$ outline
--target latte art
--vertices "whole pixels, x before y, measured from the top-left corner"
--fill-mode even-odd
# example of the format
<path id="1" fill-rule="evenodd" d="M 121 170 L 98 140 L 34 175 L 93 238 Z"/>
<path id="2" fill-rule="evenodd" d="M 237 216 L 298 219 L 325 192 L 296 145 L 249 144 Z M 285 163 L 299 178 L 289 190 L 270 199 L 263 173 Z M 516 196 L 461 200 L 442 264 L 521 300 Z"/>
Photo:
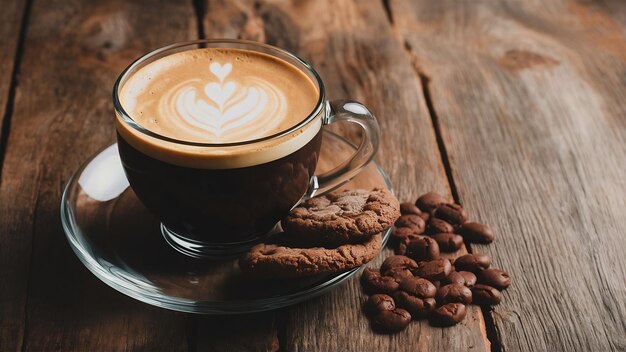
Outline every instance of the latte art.
<path id="1" fill-rule="evenodd" d="M 216 80 L 205 84 L 201 79 L 193 78 L 173 86 L 159 101 L 159 111 L 166 116 L 175 116 L 180 119 L 180 128 L 198 137 L 217 142 L 226 142 L 258 138 L 268 135 L 270 131 L 276 130 L 281 121 L 285 119 L 287 112 L 287 100 L 282 91 L 268 81 L 258 77 L 244 77 L 239 81 L 228 79 L 234 67 L 231 63 L 212 62 L 208 68 Z"/>
<path id="2" fill-rule="evenodd" d="M 117 127 L 119 135 L 135 148 L 148 155 L 165 162 L 188 167 L 213 169 L 246 167 L 271 161 L 295 152 L 311 141 L 318 133 L 321 127 L 322 112 L 319 106 L 320 92 L 317 85 L 306 73 L 306 67 L 298 67 L 299 63 L 256 51 L 232 48 L 193 48 L 163 56 L 128 72 L 117 93 L 125 114 L 133 120 L 134 124 L 159 135 L 182 141 L 209 144 L 219 144 L 219 146 L 196 146 L 164 140 L 135 129 L 118 112 Z M 315 116 L 297 129 L 292 129 L 310 116 L 315 111 Z M 254 142 L 249 142 L 278 134 L 278 136 Z M 280 134 L 289 129 L 290 133 Z"/>

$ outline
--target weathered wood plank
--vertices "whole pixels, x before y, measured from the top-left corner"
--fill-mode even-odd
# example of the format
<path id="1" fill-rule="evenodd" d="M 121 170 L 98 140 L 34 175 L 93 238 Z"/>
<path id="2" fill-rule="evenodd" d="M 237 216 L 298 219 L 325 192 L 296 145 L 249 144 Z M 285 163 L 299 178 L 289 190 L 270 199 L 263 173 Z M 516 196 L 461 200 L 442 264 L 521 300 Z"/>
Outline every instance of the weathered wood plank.
<path id="1" fill-rule="evenodd" d="M 368 105 L 378 116 L 383 134 L 381 149 L 377 158 L 391 177 L 401 199 L 411 199 L 428 190 L 436 190 L 449 195 L 449 189 L 439 154 L 429 115 L 424 102 L 419 80 L 412 68 L 401 45 L 393 36 L 381 3 L 377 1 L 314 1 L 294 2 L 277 0 L 261 1 L 208 1 L 205 29 L 209 38 L 213 32 L 230 38 L 244 38 L 268 42 L 294 52 L 313 64 L 325 80 L 329 98 L 351 97 Z M 412 324 L 407 331 L 391 337 L 373 334 L 359 307 L 365 298 L 356 277 L 344 286 L 319 299 L 282 311 L 278 320 L 281 351 L 332 351 L 397 350 L 404 347 L 414 350 L 489 350 L 489 343 L 485 336 L 483 319 L 479 309 L 474 306 L 464 323 L 452 328 L 444 329 L 430 327 L 426 322 Z M 381 258 L 372 264 L 380 264 Z"/>
<path id="2" fill-rule="evenodd" d="M 491 254 L 495 265 L 509 270 L 514 279 L 501 304 L 493 309 L 492 314 L 503 351 L 605 351 L 626 349 L 626 216 L 626 80 L 626 4 L 617 1 L 599 2 L 555 1 L 422 1 L 392 0 L 391 5 L 395 26 L 408 45 L 415 61 L 431 80 L 431 94 L 461 200 L 468 211 L 495 228 L 500 238 L 491 246 L 473 246 L 474 251 Z"/>
<path id="3" fill-rule="evenodd" d="M 198 317 L 196 324 L 196 341 L 195 350 L 200 351 L 230 351 L 234 352 L 255 351 L 279 351 L 279 345 L 275 323 L 275 312 L 268 312 L 245 315 Z"/>
<path id="4" fill-rule="evenodd" d="M 411 199 L 428 190 L 449 191 L 418 78 L 404 55 L 401 45 L 394 40 L 381 2 L 376 1 L 358 2 L 328 2 L 318 1 L 307 6 L 294 6 L 285 11 L 289 16 L 287 31 L 300 32 L 299 47 L 289 48 L 309 59 L 325 80 L 330 98 L 349 97 L 359 100 L 369 106 L 379 119 L 382 133 L 381 148 L 377 159 L 389 174 L 401 199 Z M 357 277 L 328 295 L 289 310 L 284 323 L 286 330 L 284 343 L 287 350 L 334 350 L 357 351 L 369 350 L 394 351 L 402 348 L 429 351 L 456 349 L 486 351 L 489 346 L 484 334 L 482 315 L 474 306 L 464 323 L 449 329 L 433 328 L 425 322 L 411 324 L 405 332 L 391 337 L 373 334 L 359 307 L 366 296 L 361 292 Z M 258 9 L 262 16 L 271 13 L 272 7 Z M 372 265 L 379 265 L 383 257 L 379 257 Z"/>
<path id="5" fill-rule="evenodd" d="M 186 350 L 185 316 L 150 307 L 125 297 L 101 283 L 82 266 L 71 251 L 64 237 L 59 218 L 59 205 L 62 188 L 70 175 L 88 155 L 114 139 L 113 111 L 110 94 L 114 80 L 123 68 L 142 53 L 172 41 L 195 37 L 194 15 L 191 3 L 142 1 L 131 3 L 123 1 L 34 1 L 28 28 L 2 175 L 0 191 L 0 236 L 3 244 L 0 271 L 5 284 L 2 289 L 2 332 L 16 331 L 14 336 L 2 337 L 2 350 Z"/>
<path id="6" fill-rule="evenodd" d="M 0 280 L 11 284 L 0 290 L 0 351 L 14 351 L 20 349 L 24 330 L 24 304 L 26 297 L 27 277 L 21 272 L 9 269 L 16 265 L 24 267 L 28 265 L 29 257 L 16 256 L 14 246 L 18 248 L 28 248 L 28 243 L 22 243 L 20 238 L 7 238 L 4 233 L 0 233 L 0 238 L 3 244 L 0 248 Z M 11 87 L 19 36 L 24 12 L 26 9 L 25 2 L 19 1 L 1 1 L 0 6 L 3 10 L 0 13 L 0 164 L 3 159 L 3 147 L 6 136 L 4 132 L 7 126 L 11 104 L 9 93 Z M 6 216 L 4 212 L 0 212 L 1 216 Z M 2 179 L 0 174 L 0 184 L 2 184 Z"/>
<path id="7" fill-rule="evenodd" d="M 18 46 L 18 41 L 24 13 L 26 9 L 26 1 L 9 1 L 0 1 L 0 6 L 3 10 L 0 14 L 0 142 L 4 138 L 2 126 L 3 126 L 3 121 L 6 116 L 9 102 L 9 94 L 14 68 L 16 53 Z"/>

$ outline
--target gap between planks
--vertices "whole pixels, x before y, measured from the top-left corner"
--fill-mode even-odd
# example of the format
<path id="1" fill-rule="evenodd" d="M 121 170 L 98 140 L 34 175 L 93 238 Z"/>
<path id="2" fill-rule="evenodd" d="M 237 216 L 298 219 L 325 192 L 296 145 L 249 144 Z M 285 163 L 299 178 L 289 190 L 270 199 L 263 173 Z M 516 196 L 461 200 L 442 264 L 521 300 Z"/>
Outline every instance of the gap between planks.
<path id="1" fill-rule="evenodd" d="M 204 24 L 204 18 L 207 11 L 207 6 L 206 1 L 202 0 L 191 0 L 194 11 L 196 18 L 196 23 L 197 33 L 198 39 L 206 39 Z"/>
<path id="2" fill-rule="evenodd" d="M 19 31 L 17 45 L 12 68 L 6 106 L 5 106 L 3 118 L 0 121 L 1 126 L 0 133 L 0 185 L 2 182 L 1 178 L 7 144 L 9 136 L 13 111 L 15 97 L 15 93 L 18 83 L 18 79 L 24 46 L 25 38 L 32 1 L 33 0 L 27 0 L 22 15 Z"/>
<path id="3" fill-rule="evenodd" d="M 8 94 L 3 116 L 0 122 L 1 126 L 0 133 L 0 185 L 2 184 L 2 180 L 4 160 L 10 132 L 11 128 L 11 121 L 13 113 L 15 97 L 21 65 L 24 48 L 25 39 L 31 10 L 32 0 L 27 0 L 23 10 L 20 22 L 16 49 L 13 61 L 13 65 L 9 79 L 10 79 Z M 28 296 L 27 296 L 23 307 L 24 313 L 24 317 L 21 341 L 19 346 L 21 351 L 25 351 L 26 347 L 26 339 L 28 326 L 27 322 Z M 30 284 L 30 273 L 32 265 L 32 256 L 30 257 L 28 270 L 29 274 L 26 285 L 26 293 Z M 33 253 L 32 242 L 31 244 L 31 253 Z"/>
<path id="4" fill-rule="evenodd" d="M 454 178 L 450 161 L 446 146 L 442 136 L 440 123 L 432 98 L 429 87 L 431 78 L 418 64 L 418 58 L 407 41 L 403 39 L 402 43 L 409 60 L 422 89 L 422 98 L 426 104 L 431 121 L 436 140 L 453 200 L 458 204 L 462 204 Z M 490 307 L 480 306 L 481 311 L 485 324 L 486 335 L 492 352 L 502 352 L 502 347 L 497 335 L 495 323 L 491 315 Z M 393 16 L 390 5 L 390 0 L 381 0 L 391 27 L 396 35 L 397 40 L 401 40 L 394 25 Z M 468 243 L 464 241 L 464 245 L 468 253 L 472 253 L 472 248 Z"/>
<path id="5" fill-rule="evenodd" d="M 460 200 L 454 179 L 447 151 L 442 136 L 438 118 L 431 97 L 429 86 L 430 78 L 426 73 L 421 70 L 417 64 L 415 55 L 406 41 L 403 43 L 411 63 L 413 69 L 422 89 L 422 97 L 419 97 L 426 103 L 444 168 L 453 199 L 460 204 Z M 495 326 L 487 308 L 481 308 L 481 312 L 485 320 L 487 339 L 489 340 L 492 351 L 501 352 L 501 346 L 496 336 Z M 200 0 L 192 0 L 192 4 L 196 15 L 197 23 L 198 38 L 202 39 L 206 39 L 206 28 L 204 28 L 204 18 L 208 10 L 206 3 Z M 278 347 L 278 351 L 285 351 L 285 337 L 286 333 L 285 324 L 285 317 L 286 311 L 283 309 L 276 311 L 275 319 Z M 395 31 L 393 16 L 390 6 L 390 0 L 381 0 L 386 17 L 390 24 L 391 28 Z M 198 342 L 189 334 L 189 350 L 195 350 Z M 189 325 L 195 327 L 199 324 L 194 318 Z M 471 253 L 470 246 L 466 243 L 467 250 Z"/>
<path id="6" fill-rule="evenodd" d="M 447 151 L 442 135 L 438 116 L 433 103 L 429 85 L 431 78 L 424 73 L 415 63 L 413 59 L 415 55 L 411 50 L 410 46 L 405 40 L 406 53 L 410 56 L 412 65 L 420 81 L 422 88 L 423 98 L 427 106 L 432 123 L 440 153 L 453 199 L 457 204 L 462 204 L 457 189 Z M 480 306 L 481 312 L 485 321 L 485 327 L 488 341 L 489 340 L 492 352 L 501 352 L 502 348 L 496 332 L 495 323 L 491 315 L 490 307 Z M 468 253 L 472 253 L 472 249 L 469 243 L 464 241 L 464 245 Z"/>

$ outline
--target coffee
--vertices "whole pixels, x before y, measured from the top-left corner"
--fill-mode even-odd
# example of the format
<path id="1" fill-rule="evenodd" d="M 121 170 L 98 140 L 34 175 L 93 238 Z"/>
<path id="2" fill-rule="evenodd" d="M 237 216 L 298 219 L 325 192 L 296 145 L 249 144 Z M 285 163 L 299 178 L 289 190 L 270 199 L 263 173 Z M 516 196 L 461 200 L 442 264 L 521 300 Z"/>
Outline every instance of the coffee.
<path id="1" fill-rule="evenodd" d="M 320 195 L 331 191 L 348 181 L 370 162 L 378 149 L 379 129 L 375 118 L 365 106 L 353 100 L 326 100 L 323 83 L 312 67 L 294 55 L 276 47 L 250 41 L 223 39 L 213 39 L 177 43 L 158 49 L 143 56 L 126 68 L 117 80 L 113 92 L 119 152 L 130 185 L 138 197 L 161 221 L 161 232 L 167 242 L 178 251 L 197 258 L 217 258 L 242 253 L 264 237 L 305 195 Z M 363 131 L 362 140 L 352 156 L 319 176 L 314 175 L 322 141 L 322 126 L 342 121 L 358 125 Z"/>
<path id="2" fill-rule="evenodd" d="M 484 270 L 489 268 L 491 264 L 491 260 L 488 256 L 481 254 L 467 254 L 457 258 L 454 262 L 454 266 L 456 271 L 468 271 L 474 273 L 479 273 Z"/>
<path id="3" fill-rule="evenodd" d="M 372 326 L 378 331 L 388 333 L 397 332 L 406 328 L 410 323 L 412 318 L 409 312 L 400 308 L 396 308 L 394 300 L 391 296 L 384 294 L 374 294 L 366 301 L 364 309 L 371 316 Z"/>
<path id="4" fill-rule="evenodd" d="M 363 273 L 361 277 L 361 281 L 364 291 L 369 294 L 382 293 L 390 295 L 399 289 L 399 285 L 398 281 L 394 278 L 390 276 L 382 276 L 379 271 L 373 270 L 369 268 L 365 268 Z"/>
<path id="5" fill-rule="evenodd" d="M 481 284 L 477 284 L 471 289 L 472 293 L 472 299 L 474 304 L 483 305 L 496 305 L 500 303 L 502 298 L 500 291 L 493 287 L 487 285 Z"/>
<path id="6" fill-rule="evenodd" d="M 434 260 L 420 262 L 416 271 L 415 270 L 415 275 L 433 281 L 437 281 L 445 279 L 452 271 L 452 266 L 449 260 L 445 258 L 432 259 Z"/>
<path id="7" fill-rule="evenodd" d="M 510 275 L 501 269 L 491 268 L 491 258 L 482 254 L 468 254 L 458 257 L 453 264 L 447 258 L 440 258 L 439 246 L 449 251 L 461 249 L 463 243 L 463 239 L 483 243 L 491 242 L 494 238 L 493 231 L 486 225 L 467 221 L 467 214 L 461 206 L 451 202 L 438 193 L 430 192 L 419 197 L 415 203 L 417 211 L 410 202 L 401 203 L 400 210 L 403 215 L 395 223 L 394 236 L 396 240 L 396 255 L 388 257 L 383 263 L 379 272 L 366 268 L 360 280 L 366 294 L 385 297 L 390 294 L 399 308 L 406 309 L 413 319 L 429 318 L 431 325 L 438 326 L 450 326 L 461 322 L 467 313 L 466 304 L 494 305 L 499 304 L 502 298 L 500 291 L 508 288 L 512 281 Z M 429 217 L 422 218 L 426 223 L 426 236 L 417 235 L 418 229 L 415 225 L 414 216 L 418 216 L 429 213 Z M 390 314 L 386 313 L 380 317 L 376 315 L 370 317 L 375 328 L 377 323 L 382 322 L 381 317 L 388 318 Z M 374 303 L 383 301 L 378 297 Z M 396 332 L 390 328 L 387 332 Z M 451 233 L 456 229 L 458 234 Z"/>
<path id="8" fill-rule="evenodd" d="M 442 305 L 449 303 L 459 303 L 468 304 L 472 303 L 472 293 L 470 289 L 463 284 L 458 283 L 454 283 L 443 286 L 438 290 L 436 298 L 437 302 Z"/>
<path id="9" fill-rule="evenodd" d="M 447 303 L 435 309 L 431 312 L 430 319 L 430 323 L 434 326 L 439 326 L 443 327 L 450 326 L 454 325 L 462 321 L 465 317 L 467 313 L 467 309 L 465 305 L 461 303 Z"/>
<path id="10" fill-rule="evenodd" d="M 159 59 L 139 69 L 124 82 L 120 92 L 120 103 L 128 115 L 140 126 L 159 135 L 187 142 L 218 144 L 238 143 L 267 137 L 296 126 L 312 113 L 319 99 L 319 91 L 313 81 L 293 65 L 279 58 L 255 51 L 229 48 L 207 48 L 183 51 Z M 313 139 L 320 127 L 322 122 L 310 124 L 282 138 L 248 146 L 227 146 L 217 149 L 200 148 L 183 144 L 168 143 L 141 133 L 118 120 L 118 130 L 126 141 L 142 152 L 162 161 L 183 166 L 198 168 L 226 168 L 245 167 L 272 161 L 296 151 Z"/>
<path id="11" fill-rule="evenodd" d="M 229 48 L 205 48 L 178 52 L 151 62 L 130 74 L 120 87 L 119 94 L 120 103 L 127 116 L 118 113 L 117 125 L 119 150 L 126 174 L 135 193 L 171 232 L 182 235 L 186 240 L 215 243 L 245 242 L 265 234 L 291 209 L 306 192 L 317 163 L 321 142 L 321 113 L 314 114 L 320 95 L 318 86 L 298 68 L 284 60 L 259 52 Z M 150 134 L 142 132 L 126 121 L 128 117 Z M 315 115 L 307 123 L 297 126 L 311 115 Z M 166 138 L 155 138 L 150 133 L 154 133 Z M 193 143 L 213 144 L 208 146 Z M 291 129 L 288 133 L 279 133 Z"/>

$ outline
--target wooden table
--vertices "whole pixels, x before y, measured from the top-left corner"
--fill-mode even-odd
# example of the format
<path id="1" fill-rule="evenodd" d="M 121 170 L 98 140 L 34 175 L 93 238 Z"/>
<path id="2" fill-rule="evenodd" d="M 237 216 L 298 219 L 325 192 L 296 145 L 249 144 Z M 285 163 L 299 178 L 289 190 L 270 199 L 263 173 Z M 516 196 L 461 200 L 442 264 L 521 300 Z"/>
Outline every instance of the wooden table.
<path id="1" fill-rule="evenodd" d="M 215 0 L 173 1 L 0 0 L 0 101 L 2 128 L 0 135 L 0 351 L 50 350 L 353 351 L 626 351 L 626 1 L 523 0 L 417 0 L 359 1 Z M 443 192 L 463 204 L 473 218 L 492 225 L 499 238 L 491 246 L 471 245 L 468 250 L 490 254 L 496 266 L 509 270 L 515 280 L 501 304 L 488 311 L 473 307 L 463 323 L 447 329 L 430 327 L 426 322 L 414 323 L 406 331 L 392 336 L 372 334 L 359 307 L 364 298 L 356 279 L 320 298 L 279 311 L 245 316 L 221 317 L 192 316 L 155 308 L 123 296 L 97 280 L 76 259 L 65 240 L 59 219 L 59 201 L 65 181 L 87 156 L 114 140 L 113 111 L 110 95 L 113 82 L 121 70 L 142 53 L 171 42 L 201 37 L 248 38 L 280 46 L 301 55 L 318 69 L 326 82 L 330 98 L 349 97 L 365 102 L 378 117 L 384 137 L 377 160 L 389 174 L 401 199 L 409 200 L 428 190 Z"/>

